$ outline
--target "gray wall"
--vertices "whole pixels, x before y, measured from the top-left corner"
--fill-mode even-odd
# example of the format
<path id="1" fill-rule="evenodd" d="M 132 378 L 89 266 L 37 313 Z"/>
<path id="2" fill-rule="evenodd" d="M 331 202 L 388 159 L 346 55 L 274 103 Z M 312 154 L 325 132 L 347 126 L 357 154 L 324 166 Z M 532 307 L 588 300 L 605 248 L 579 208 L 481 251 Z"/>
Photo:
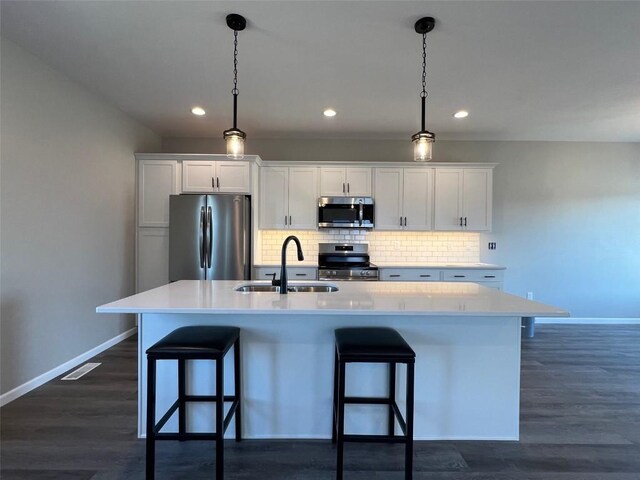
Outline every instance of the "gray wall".
<path id="1" fill-rule="evenodd" d="M 532 291 L 535 299 L 567 308 L 575 317 L 640 317 L 640 143 L 506 142 L 437 141 L 434 151 L 434 161 L 455 162 L 493 162 L 499 164 L 494 173 L 494 209 L 493 232 L 481 236 L 481 259 L 507 266 L 505 290 L 523 296 Z M 408 140 L 266 140 L 248 138 L 246 152 L 259 155 L 266 160 L 327 161 L 411 161 L 411 147 Z M 223 153 L 224 145 L 221 139 L 163 138 L 163 151 L 175 153 Z M 494 252 L 486 249 L 488 241 L 496 241 L 499 247 Z"/>
<path id="2" fill-rule="evenodd" d="M 132 316 L 96 315 L 95 306 L 134 293 L 134 225 L 135 151 L 159 151 L 160 138 L 96 96 L 86 91 L 6 39 L 2 39 L 1 54 L 1 244 L 1 377 L 0 392 L 4 393 L 48 371 L 133 327 Z"/>

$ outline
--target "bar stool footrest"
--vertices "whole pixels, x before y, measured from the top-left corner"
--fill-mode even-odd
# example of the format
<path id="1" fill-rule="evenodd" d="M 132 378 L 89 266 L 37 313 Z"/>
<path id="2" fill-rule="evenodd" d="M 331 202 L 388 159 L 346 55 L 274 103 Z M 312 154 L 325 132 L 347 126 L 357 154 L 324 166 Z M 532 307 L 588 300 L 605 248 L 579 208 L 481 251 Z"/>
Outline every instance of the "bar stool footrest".
<path id="1" fill-rule="evenodd" d="M 357 443 L 407 443 L 406 437 L 401 436 L 377 435 L 351 434 L 346 434 L 342 437 L 344 442 Z"/>

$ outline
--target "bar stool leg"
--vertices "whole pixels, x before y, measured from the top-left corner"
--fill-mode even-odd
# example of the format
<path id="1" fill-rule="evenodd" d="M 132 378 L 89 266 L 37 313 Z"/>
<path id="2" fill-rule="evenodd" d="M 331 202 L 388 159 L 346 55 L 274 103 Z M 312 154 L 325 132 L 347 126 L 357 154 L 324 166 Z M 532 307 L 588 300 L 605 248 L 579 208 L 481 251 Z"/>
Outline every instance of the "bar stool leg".
<path id="1" fill-rule="evenodd" d="M 338 399 L 338 411 L 337 420 L 338 424 L 337 431 L 337 457 L 336 476 L 336 480 L 342 480 L 343 478 L 344 428 L 345 398 L 345 375 L 346 367 L 345 362 L 341 361 L 339 363 L 339 376 Z"/>
<path id="2" fill-rule="evenodd" d="M 223 480 L 224 468 L 224 458 L 223 454 L 224 450 L 224 377 L 224 361 L 223 357 L 219 357 L 216 361 L 216 480 Z"/>
<path id="3" fill-rule="evenodd" d="M 182 359 L 178 359 L 178 396 L 179 404 L 178 408 L 179 434 L 179 440 L 184 442 L 184 436 L 186 432 L 186 402 L 185 398 L 186 394 L 186 360 Z"/>
<path id="4" fill-rule="evenodd" d="M 405 470 L 405 480 L 412 480 L 413 458 L 413 433 L 414 411 L 414 363 L 407 363 L 407 378 L 406 401 L 406 419 Z"/>
<path id="5" fill-rule="evenodd" d="M 155 460 L 155 416 L 156 394 L 156 363 L 155 359 L 148 358 L 147 375 L 147 394 L 146 425 L 146 480 L 154 480 Z"/>
<path id="6" fill-rule="evenodd" d="M 241 404 L 241 389 L 242 391 L 241 382 L 241 365 L 240 342 L 239 337 L 234 344 L 234 373 L 235 395 L 237 401 L 237 405 L 235 413 L 235 438 L 237 442 L 242 440 Z"/>
<path id="7" fill-rule="evenodd" d="M 334 388 L 333 397 L 333 404 L 332 427 L 332 443 L 336 444 L 337 436 L 337 413 L 338 391 L 339 369 L 339 362 L 337 352 L 337 348 L 334 351 L 334 373 L 333 384 Z"/>
<path id="8" fill-rule="evenodd" d="M 389 396 L 388 419 L 388 436 L 394 436 L 395 430 L 395 413 L 393 408 L 393 404 L 396 398 L 396 362 L 389 362 Z"/>

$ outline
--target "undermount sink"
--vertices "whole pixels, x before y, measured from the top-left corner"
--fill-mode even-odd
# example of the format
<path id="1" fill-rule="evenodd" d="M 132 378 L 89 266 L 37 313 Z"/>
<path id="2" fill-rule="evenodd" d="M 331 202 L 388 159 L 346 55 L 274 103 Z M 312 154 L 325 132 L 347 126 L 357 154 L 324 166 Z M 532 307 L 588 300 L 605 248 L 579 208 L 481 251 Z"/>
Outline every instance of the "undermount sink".
<path id="1" fill-rule="evenodd" d="M 294 293 L 298 292 L 321 293 L 335 292 L 338 291 L 338 287 L 334 285 L 321 283 L 307 284 L 289 284 L 286 292 Z M 280 293 L 280 287 L 265 283 L 246 283 L 235 288 L 235 291 L 244 293 L 253 292 L 265 292 Z"/>

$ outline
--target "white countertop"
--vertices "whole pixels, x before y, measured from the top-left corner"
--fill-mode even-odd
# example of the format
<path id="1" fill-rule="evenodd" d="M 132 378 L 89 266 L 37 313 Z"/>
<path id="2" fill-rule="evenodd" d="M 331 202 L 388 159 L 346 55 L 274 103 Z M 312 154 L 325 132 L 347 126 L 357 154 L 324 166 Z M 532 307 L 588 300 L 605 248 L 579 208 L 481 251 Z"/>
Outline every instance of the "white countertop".
<path id="1" fill-rule="evenodd" d="M 183 280 L 100 306 L 95 310 L 99 313 L 186 313 L 201 314 L 224 313 L 247 314 L 310 314 L 458 316 L 560 317 L 569 316 L 568 312 L 559 308 L 542 304 L 473 283 L 456 282 L 320 282 L 336 285 L 340 291 L 328 293 L 290 293 L 286 295 L 275 293 L 241 293 L 233 290 L 247 281 L 211 281 Z M 311 281 L 291 281 L 290 285 L 320 283 Z"/>
<path id="2" fill-rule="evenodd" d="M 409 263 L 387 262 L 372 262 L 380 268 L 422 268 L 445 269 L 475 269 L 498 270 L 504 270 L 506 267 L 494 264 L 484 263 L 454 263 L 450 262 L 446 263 Z"/>

